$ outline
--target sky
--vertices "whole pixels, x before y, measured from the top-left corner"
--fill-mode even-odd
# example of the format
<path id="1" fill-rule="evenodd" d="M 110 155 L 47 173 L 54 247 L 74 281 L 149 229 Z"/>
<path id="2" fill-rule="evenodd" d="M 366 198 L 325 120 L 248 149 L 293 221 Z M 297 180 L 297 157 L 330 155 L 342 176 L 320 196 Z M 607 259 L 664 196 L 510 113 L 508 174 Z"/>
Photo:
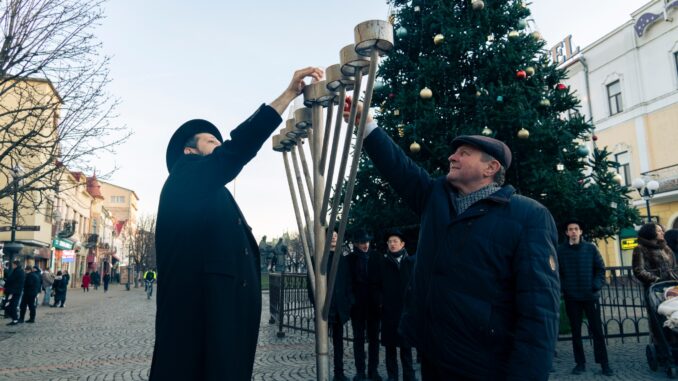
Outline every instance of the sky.
<path id="1" fill-rule="evenodd" d="M 113 154 L 101 157 L 95 165 L 102 168 L 102 174 L 115 166 L 119 169 L 106 180 L 133 190 L 139 197 L 140 214 L 156 213 L 161 188 L 168 174 L 165 164 L 165 150 L 172 133 L 185 121 L 196 118 L 207 119 L 217 126 L 225 137 L 263 103 L 270 103 L 286 88 L 294 70 L 308 66 L 326 67 L 339 62 L 339 49 L 353 42 L 353 27 L 361 22 L 372 19 L 386 19 L 389 9 L 385 0 L 352 0 L 336 1 L 298 0 L 283 2 L 276 0 L 223 1 L 129 0 L 110 0 L 105 7 L 106 18 L 95 32 L 103 45 L 103 54 L 112 56 L 110 93 L 121 101 L 114 124 L 127 126 L 135 134 Z M 228 185 L 258 240 L 261 236 L 276 237 L 286 231 L 296 232 L 296 224 L 282 159 L 267 142 L 257 156 L 243 170 L 234 183 Z M 630 14 L 648 2 L 644 0 L 533 0 L 530 7 L 536 26 L 551 47 L 571 33 L 573 46 L 585 47 L 631 19 Z"/>

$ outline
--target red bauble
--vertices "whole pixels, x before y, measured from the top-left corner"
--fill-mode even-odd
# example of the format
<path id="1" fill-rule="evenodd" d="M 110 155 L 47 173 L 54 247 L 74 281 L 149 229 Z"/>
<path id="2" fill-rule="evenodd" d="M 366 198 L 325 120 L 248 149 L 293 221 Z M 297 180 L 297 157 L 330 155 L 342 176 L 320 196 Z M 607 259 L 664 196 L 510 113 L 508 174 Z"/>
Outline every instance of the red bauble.
<path id="1" fill-rule="evenodd" d="M 390 99 L 392 99 L 396 96 L 395 95 L 394 93 L 389 93 L 389 95 L 388 95 Z"/>
<path id="2" fill-rule="evenodd" d="M 527 76 L 527 74 L 525 70 L 520 70 L 516 72 L 516 75 L 518 79 L 525 79 Z"/>
<path id="3" fill-rule="evenodd" d="M 592 138 L 592 139 L 594 142 L 598 140 L 598 139 L 597 135 L 593 135 Z"/>
<path id="4" fill-rule="evenodd" d="M 562 91 L 566 90 L 567 88 L 568 87 L 564 84 L 560 83 L 556 85 L 556 89 Z"/>
<path id="5" fill-rule="evenodd" d="M 351 104 L 352 100 L 350 96 L 347 96 L 345 99 L 344 112 L 350 112 Z"/>

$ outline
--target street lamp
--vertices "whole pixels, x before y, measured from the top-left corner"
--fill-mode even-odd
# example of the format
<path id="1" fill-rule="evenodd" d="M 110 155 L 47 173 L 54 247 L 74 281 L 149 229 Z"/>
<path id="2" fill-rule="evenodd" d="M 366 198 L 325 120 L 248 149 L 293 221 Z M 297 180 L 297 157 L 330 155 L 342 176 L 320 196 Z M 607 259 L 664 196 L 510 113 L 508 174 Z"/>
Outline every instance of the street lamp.
<path id="1" fill-rule="evenodd" d="M 641 178 L 636 178 L 632 183 L 632 185 L 639 193 L 642 199 L 645 200 L 647 212 L 647 222 L 650 223 L 652 222 L 650 208 L 650 201 L 654 196 L 656 192 L 659 187 L 659 183 L 655 180 L 651 180 L 647 182 Z"/>
<path id="2" fill-rule="evenodd" d="M 9 258 L 9 262 L 12 263 L 16 255 L 20 252 L 24 245 L 16 241 L 16 239 L 18 204 L 18 198 L 19 182 L 21 174 L 21 168 L 16 164 L 12 169 L 13 195 L 13 203 L 11 227 L 10 226 L 11 231 L 10 242 L 4 245 L 3 252 L 7 254 Z"/>

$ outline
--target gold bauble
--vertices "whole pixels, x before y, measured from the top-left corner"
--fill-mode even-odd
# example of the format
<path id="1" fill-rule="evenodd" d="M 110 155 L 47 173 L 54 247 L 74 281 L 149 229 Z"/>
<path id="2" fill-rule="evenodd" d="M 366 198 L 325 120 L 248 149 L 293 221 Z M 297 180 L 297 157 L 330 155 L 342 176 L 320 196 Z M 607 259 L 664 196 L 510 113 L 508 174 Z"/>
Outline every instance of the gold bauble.
<path id="1" fill-rule="evenodd" d="M 535 74 L 535 68 L 531 66 L 529 68 L 528 66 L 525 70 L 528 76 L 531 76 Z"/>
<path id="2" fill-rule="evenodd" d="M 416 141 L 412 143 L 409 148 L 412 153 L 418 153 L 421 149 L 421 147 Z"/>
<path id="3" fill-rule="evenodd" d="M 519 33 L 518 31 L 513 30 L 509 32 L 508 36 L 510 39 L 514 39 L 518 38 L 520 34 Z"/>
<path id="4" fill-rule="evenodd" d="M 444 35 L 440 34 L 436 34 L 434 37 L 434 43 L 435 45 L 439 45 L 443 43 L 445 38 Z"/>
<path id="5" fill-rule="evenodd" d="M 613 176 L 613 180 L 620 185 L 622 185 L 623 181 L 623 177 L 618 173 L 617 173 Z"/>
<path id="6" fill-rule="evenodd" d="M 534 40 L 538 41 L 542 39 L 542 36 L 540 32 L 536 31 L 532 33 L 532 38 L 533 36 Z"/>
<path id="7" fill-rule="evenodd" d="M 485 126 L 481 133 L 482 135 L 487 136 L 491 136 L 493 132 L 489 127 Z"/>
<path id="8" fill-rule="evenodd" d="M 523 139 L 528 139 L 530 134 L 528 130 L 524 128 L 521 128 L 518 132 L 517 134 L 518 138 Z"/>
<path id="9" fill-rule="evenodd" d="M 472 0 L 472 8 L 475 10 L 480 10 L 484 9 L 485 4 L 483 0 Z"/>
<path id="10" fill-rule="evenodd" d="M 550 99 L 544 98 L 540 101 L 540 106 L 545 107 L 549 107 L 551 104 L 549 100 Z"/>
<path id="11" fill-rule="evenodd" d="M 397 110 L 394 110 L 393 114 L 395 115 L 393 116 L 399 116 L 400 114 L 400 113 L 399 109 L 395 109 Z"/>
<path id="12" fill-rule="evenodd" d="M 428 87 L 424 87 L 420 92 L 420 97 L 423 99 L 429 99 L 431 98 L 433 94 L 432 91 Z"/>

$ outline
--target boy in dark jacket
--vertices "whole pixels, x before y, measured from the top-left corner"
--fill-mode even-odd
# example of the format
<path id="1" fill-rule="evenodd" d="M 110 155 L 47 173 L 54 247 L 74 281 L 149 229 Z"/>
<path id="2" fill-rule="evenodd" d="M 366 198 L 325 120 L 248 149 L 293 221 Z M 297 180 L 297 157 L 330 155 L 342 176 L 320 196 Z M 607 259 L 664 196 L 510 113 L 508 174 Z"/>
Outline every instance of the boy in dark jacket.
<path id="1" fill-rule="evenodd" d="M 23 323 L 25 317 L 27 306 L 30 312 L 29 319 L 25 323 L 34 323 L 36 315 L 36 299 L 41 287 L 41 279 L 38 273 L 34 269 L 29 266 L 25 267 L 25 279 L 22 300 L 20 304 L 20 312 L 19 323 Z"/>
<path id="2" fill-rule="evenodd" d="M 594 355 L 596 363 L 600 363 L 604 375 L 609 376 L 614 374 L 609 366 L 606 348 L 600 318 L 599 292 L 605 282 L 604 278 L 605 274 L 604 262 L 596 247 L 591 243 L 583 241 L 582 236 L 581 222 L 574 220 L 567 222 L 565 232 L 568 238 L 567 242 L 559 246 L 558 251 L 559 269 L 566 310 L 572 329 L 572 342 L 576 365 L 572 372 L 574 374 L 582 374 L 585 370 L 585 358 L 581 335 L 582 316 L 585 312 L 589 326 L 594 338 Z"/>

